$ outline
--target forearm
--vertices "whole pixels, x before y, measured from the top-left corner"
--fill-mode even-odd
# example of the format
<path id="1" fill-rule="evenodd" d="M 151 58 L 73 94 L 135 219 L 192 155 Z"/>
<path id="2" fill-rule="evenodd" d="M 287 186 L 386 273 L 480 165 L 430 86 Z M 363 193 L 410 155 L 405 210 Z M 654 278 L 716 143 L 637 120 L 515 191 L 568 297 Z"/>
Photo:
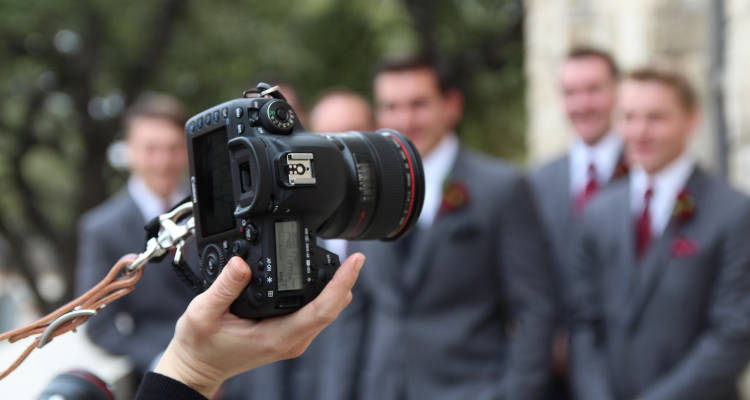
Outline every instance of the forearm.
<path id="1" fill-rule="evenodd" d="M 135 400 L 207 400 L 205 396 L 179 381 L 164 375 L 153 372 L 149 372 L 144 377 L 138 389 Z"/>

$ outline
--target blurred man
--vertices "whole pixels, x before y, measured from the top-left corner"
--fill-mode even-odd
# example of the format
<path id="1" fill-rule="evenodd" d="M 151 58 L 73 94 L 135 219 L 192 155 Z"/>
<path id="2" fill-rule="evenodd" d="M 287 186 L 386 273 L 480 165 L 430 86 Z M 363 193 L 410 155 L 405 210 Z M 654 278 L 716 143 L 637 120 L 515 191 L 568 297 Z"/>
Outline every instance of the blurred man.
<path id="1" fill-rule="evenodd" d="M 352 130 L 361 131 L 373 131 L 374 123 L 372 112 L 372 107 L 366 99 L 357 93 L 343 89 L 334 89 L 325 93 L 320 97 L 311 110 L 307 128 L 312 132 L 340 132 Z"/>
<path id="2" fill-rule="evenodd" d="M 629 179 L 618 182 L 598 196 L 585 210 L 581 257 L 575 271 L 573 328 L 571 334 L 571 352 L 574 389 L 579 399 L 737 399 L 736 379 L 750 357 L 750 218 L 750 200 L 721 180 L 703 172 L 688 153 L 687 145 L 698 120 L 696 95 L 682 75 L 653 69 L 642 69 L 628 74 L 621 86 L 619 100 L 621 118 L 618 130 L 624 137 L 628 156 L 633 165 Z"/>
<path id="3" fill-rule="evenodd" d="M 575 262 L 577 245 L 571 239 L 571 229 L 579 229 L 579 216 L 587 204 L 602 188 L 628 171 L 623 159 L 623 147 L 621 138 L 613 132 L 612 120 L 616 97 L 618 69 L 612 57 L 608 53 L 592 48 L 581 47 L 572 49 L 560 68 L 559 80 L 566 113 L 576 136 L 572 146 L 566 153 L 533 171 L 530 178 L 538 206 L 553 249 L 556 269 L 564 299 L 568 297 L 571 267 Z M 555 363 L 556 377 L 555 398 L 560 398 L 566 390 L 567 342 L 566 329 L 562 328 L 555 343 Z M 559 315 L 565 315 L 565 309 L 562 303 Z"/>
<path id="4" fill-rule="evenodd" d="M 119 258 L 128 253 L 137 253 L 143 250 L 145 237 L 144 224 L 149 220 L 163 213 L 189 194 L 184 184 L 187 158 L 183 128 L 187 116 L 182 107 L 174 98 L 163 95 L 147 95 L 139 99 L 127 112 L 124 119 L 126 151 L 131 173 L 127 186 L 114 196 L 82 217 L 80 224 L 79 257 L 76 281 L 79 294 L 86 291 L 100 281 Z M 163 262 L 150 266 L 133 293 L 109 305 L 87 323 L 87 332 L 92 341 L 111 353 L 129 356 L 138 374 L 144 372 L 160 352 L 166 347 L 172 335 L 175 322 L 193 295 L 172 271 L 168 256 Z"/>
<path id="5" fill-rule="evenodd" d="M 388 399 L 463 399 L 538 398 L 546 387 L 554 306 L 548 255 L 528 188 L 522 176 L 510 167 L 462 147 L 454 130 L 462 116 L 463 96 L 435 63 L 420 56 L 385 62 L 373 77 L 377 126 L 399 130 L 414 142 L 423 159 L 426 183 L 424 206 L 416 227 L 412 233 L 396 242 L 349 242 L 350 251 L 364 252 L 373 273 L 363 271 L 350 310 L 332 327 L 339 336 L 327 388 L 345 391 L 339 398 Z"/>
<path id="6" fill-rule="evenodd" d="M 308 129 L 312 132 L 325 133 L 330 133 L 350 131 L 374 131 L 374 124 L 371 104 L 362 96 L 352 91 L 344 89 L 333 89 L 323 94 L 311 109 Z M 324 241 L 324 247 L 338 255 L 342 260 L 347 256 L 346 245 L 347 241 L 342 239 L 330 239 Z"/>

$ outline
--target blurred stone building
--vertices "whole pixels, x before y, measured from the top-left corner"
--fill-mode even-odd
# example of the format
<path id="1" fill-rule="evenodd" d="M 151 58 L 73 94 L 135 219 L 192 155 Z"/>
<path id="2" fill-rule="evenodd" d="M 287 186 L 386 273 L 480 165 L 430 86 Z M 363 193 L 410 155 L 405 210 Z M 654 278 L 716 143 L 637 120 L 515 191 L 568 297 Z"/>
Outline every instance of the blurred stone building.
<path id="1" fill-rule="evenodd" d="M 750 111 L 750 74 L 747 66 L 750 62 L 750 48 L 742 41 L 750 35 L 750 1 L 744 0 L 524 0 L 526 12 L 525 36 L 527 91 L 529 163 L 535 163 L 548 159 L 566 149 L 572 137 L 563 112 L 557 80 L 557 68 L 571 46 L 583 44 L 610 50 L 624 70 L 648 64 L 667 65 L 682 70 L 698 88 L 704 113 L 702 122 L 693 144 L 693 151 L 704 166 L 717 172 L 727 174 L 735 184 L 750 191 Z"/>

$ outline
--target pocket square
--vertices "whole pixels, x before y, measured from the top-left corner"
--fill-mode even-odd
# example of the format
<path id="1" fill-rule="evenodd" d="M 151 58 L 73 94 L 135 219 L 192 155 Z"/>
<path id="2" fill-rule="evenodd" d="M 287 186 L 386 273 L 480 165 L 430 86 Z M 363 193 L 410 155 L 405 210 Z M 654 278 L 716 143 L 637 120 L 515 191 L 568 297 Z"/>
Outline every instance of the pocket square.
<path id="1" fill-rule="evenodd" d="M 690 238 L 682 237 L 676 237 L 672 243 L 671 250 L 672 255 L 676 257 L 686 257 L 694 255 L 698 252 L 698 243 L 694 240 Z"/>
<path id="2" fill-rule="evenodd" d="M 452 233 L 451 238 L 454 241 L 461 241 L 467 239 L 474 238 L 480 234 L 480 229 L 474 224 L 466 224 L 459 227 Z"/>

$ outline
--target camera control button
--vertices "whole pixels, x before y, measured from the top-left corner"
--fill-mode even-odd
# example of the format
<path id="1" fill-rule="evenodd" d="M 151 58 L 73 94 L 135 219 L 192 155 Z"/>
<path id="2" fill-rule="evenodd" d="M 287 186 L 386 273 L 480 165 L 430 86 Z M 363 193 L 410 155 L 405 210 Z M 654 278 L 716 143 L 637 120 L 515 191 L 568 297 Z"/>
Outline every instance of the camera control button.
<path id="1" fill-rule="evenodd" d="M 235 240 L 232 244 L 231 251 L 233 255 L 238 256 L 244 258 L 247 252 L 247 245 L 246 241 L 242 240 Z"/>
<path id="2" fill-rule="evenodd" d="M 280 107 L 276 109 L 276 113 L 275 113 L 278 119 L 283 122 L 287 120 L 289 116 L 289 114 L 285 108 L 281 107 Z"/>
<path id="3" fill-rule="evenodd" d="M 254 224 L 250 223 L 244 228 L 245 232 L 245 237 L 249 242 L 254 243 L 257 241 L 259 234 L 257 227 Z"/>
<path id="4" fill-rule="evenodd" d="M 234 111 L 235 111 L 235 117 L 237 118 L 241 118 L 243 115 L 243 109 L 241 107 L 237 107 Z"/>
<path id="5" fill-rule="evenodd" d="M 229 111 L 227 107 L 223 107 L 225 108 L 222 108 L 221 113 L 222 118 L 224 119 L 228 118 L 229 114 Z"/>
<path id="6" fill-rule="evenodd" d="M 195 123 L 193 122 L 192 121 L 189 125 L 189 129 L 191 132 L 195 132 Z"/>
<path id="7" fill-rule="evenodd" d="M 213 114 L 213 118 L 214 122 L 219 122 L 219 111 L 214 111 Z"/>
<path id="8" fill-rule="evenodd" d="M 248 119 L 250 120 L 251 126 L 259 126 L 260 122 L 259 114 L 259 110 L 256 108 L 250 108 L 252 109 L 248 109 Z"/>
<path id="9" fill-rule="evenodd" d="M 319 268 L 317 272 L 317 281 L 318 281 L 322 283 L 327 283 L 330 278 L 325 268 Z"/>
<path id="10" fill-rule="evenodd" d="M 215 277 L 222 268 L 226 262 L 226 257 L 224 251 L 214 244 L 210 244 L 203 250 L 201 258 L 201 265 L 206 274 L 211 277 Z"/>
<path id="11" fill-rule="evenodd" d="M 196 122 L 197 127 L 198 129 L 202 129 L 203 127 L 203 120 L 202 118 L 198 118 Z"/>
<path id="12" fill-rule="evenodd" d="M 207 126 L 211 124 L 212 121 L 211 116 L 212 115 L 208 114 L 204 116 L 204 121 Z"/>
<path id="13" fill-rule="evenodd" d="M 236 129 L 237 134 L 241 134 L 244 133 L 244 124 L 240 123 L 241 124 L 237 124 Z"/>

